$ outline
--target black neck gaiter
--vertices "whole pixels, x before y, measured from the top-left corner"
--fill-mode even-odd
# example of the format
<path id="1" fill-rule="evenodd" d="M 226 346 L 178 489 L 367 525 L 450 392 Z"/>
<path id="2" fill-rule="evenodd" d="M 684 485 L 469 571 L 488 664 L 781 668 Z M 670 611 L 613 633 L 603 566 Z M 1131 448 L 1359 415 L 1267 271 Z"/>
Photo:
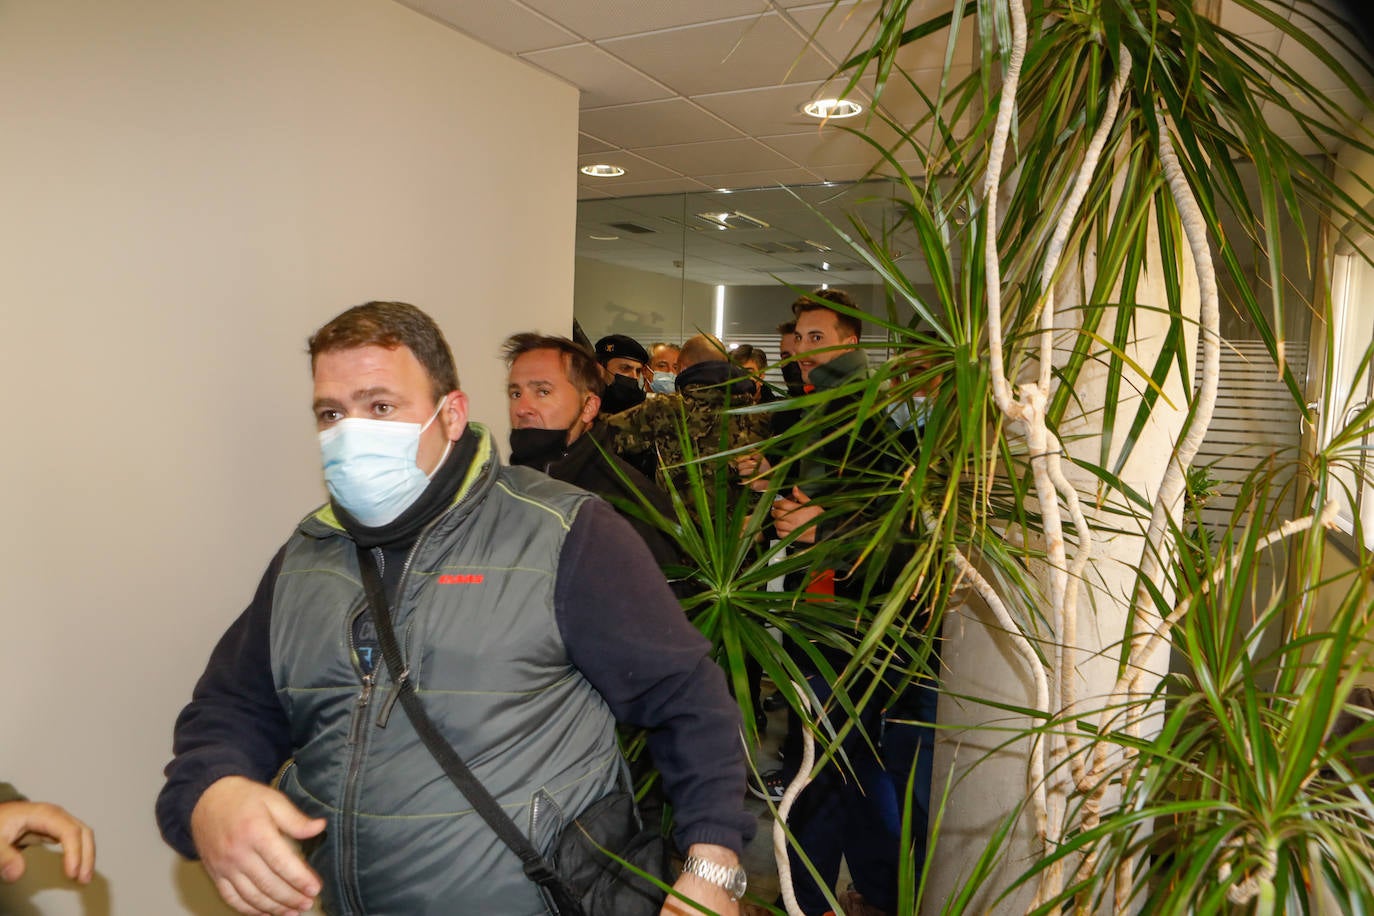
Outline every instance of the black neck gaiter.
<path id="1" fill-rule="evenodd" d="M 567 453 L 569 429 L 545 429 L 523 428 L 511 430 L 509 439 L 511 448 L 510 464 L 519 466 L 528 467 L 547 472 L 548 467 Z"/>

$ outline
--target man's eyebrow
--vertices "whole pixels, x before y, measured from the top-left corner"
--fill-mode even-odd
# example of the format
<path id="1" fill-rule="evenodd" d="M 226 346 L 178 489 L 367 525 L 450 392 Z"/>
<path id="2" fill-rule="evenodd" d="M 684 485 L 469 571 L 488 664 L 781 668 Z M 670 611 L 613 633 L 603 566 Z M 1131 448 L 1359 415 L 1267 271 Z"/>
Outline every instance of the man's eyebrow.
<path id="1" fill-rule="evenodd" d="M 354 401 L 364 401 L 379 396 L 389 396 L 395 399 L 399 400 L 403 399 L 400 393 L 386 386 L 374 386 L 369 388 L 357 389 L 349 396 Z"/>
<path id="2" fill-rule="evenodd" d="M 349 399 L 354 402 L 365 401 L 378 396 L 390 396 L 397 400 L 403 399 L 391 389 L 385 386 L 375 386 L 370 388 L 358 389 L 349 395 Z M 322 407 L 343 407 L 344 403 L 334 398 L 316 398 L 313 402 L 313 407 L 317 410 Z"/>

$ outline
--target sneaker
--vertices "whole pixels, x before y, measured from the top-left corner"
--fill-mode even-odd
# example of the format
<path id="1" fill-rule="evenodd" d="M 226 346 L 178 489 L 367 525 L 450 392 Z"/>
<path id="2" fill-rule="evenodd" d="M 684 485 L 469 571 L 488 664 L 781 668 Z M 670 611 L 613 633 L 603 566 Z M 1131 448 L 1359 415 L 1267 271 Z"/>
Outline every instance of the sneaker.
<path id="1" fill-rule="evenodd" d="M 771 800 L 774 804 L 779 803 L 782 799 L 790 779 L 786 777 L 780 768 L 756 775 L 751 775 L 748 785 L 748 791 L 757 798 L 764 800 Z"/>

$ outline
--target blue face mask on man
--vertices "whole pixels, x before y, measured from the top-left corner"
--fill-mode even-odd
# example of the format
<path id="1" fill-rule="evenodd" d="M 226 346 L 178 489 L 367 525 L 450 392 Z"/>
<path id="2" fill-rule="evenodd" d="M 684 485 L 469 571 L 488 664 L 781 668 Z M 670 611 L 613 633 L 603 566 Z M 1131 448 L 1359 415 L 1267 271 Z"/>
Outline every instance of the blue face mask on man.
<path id="1" fill-rule="evenodd" d="M 436 420 L 446 400 L 441 400 L 433 415 L 424 424 L 351 417 L 340 420 L 318 434 L 326 485 L 334 500 L 363 525 L 370 528 L 384 526 L 398 518 L 425 490 L 434 472 L 427 474 L 416 465 L 420 436 Z M 453 446 L 450 440 L 434 471 L 443 464 Z"/>
<path id="2" fill-rule="evenodd" d="M 671 372 L 655 371 L 653 374 L 650 386 L 651 390 L 659 394 L 672 394 L 676 392 L 676 374 Z"/>

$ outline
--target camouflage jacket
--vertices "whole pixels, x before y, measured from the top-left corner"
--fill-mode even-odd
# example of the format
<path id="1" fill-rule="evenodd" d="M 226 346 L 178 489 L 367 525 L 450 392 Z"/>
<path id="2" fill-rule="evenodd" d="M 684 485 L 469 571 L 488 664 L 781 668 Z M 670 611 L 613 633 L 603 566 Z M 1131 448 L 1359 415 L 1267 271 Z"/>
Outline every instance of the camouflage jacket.
<path id="1" fill-rule="evenodd" d="M 629 410 L 602 419 L 613 433 L 613 446 L 619 455 L 659 482 L 665 490 L 673 486 L 687 499 L 684 446 L 678 429 L 685 428 L 692 457 L 709 456 L 761 442 L 769 436 L 768 414 L 727 415 L 728 406 L 748 404 L 752 383 L 746 386 L 728 362 L 699 363 L 678 376 L 678 394 L 656 396 Z M 699 463 L 708 493 L 716 473 L 726 462 L 709 460 Z"/>

